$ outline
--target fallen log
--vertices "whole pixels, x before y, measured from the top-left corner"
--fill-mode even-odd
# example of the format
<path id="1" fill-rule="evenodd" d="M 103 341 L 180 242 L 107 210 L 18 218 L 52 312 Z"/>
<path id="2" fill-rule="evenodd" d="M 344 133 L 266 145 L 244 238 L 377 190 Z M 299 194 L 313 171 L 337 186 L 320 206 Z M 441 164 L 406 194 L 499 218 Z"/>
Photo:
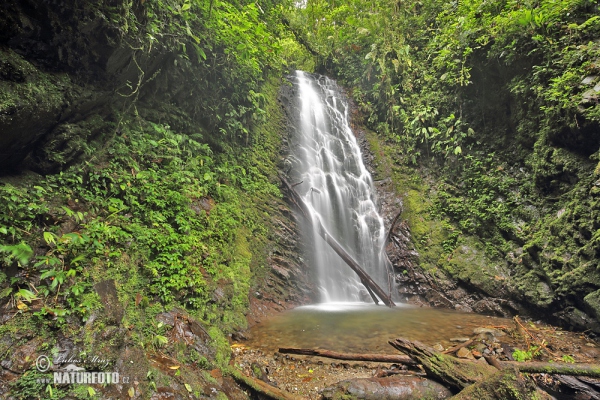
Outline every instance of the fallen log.
<path id="1" fill-rule="evenodd" d="M 300 398 L 262 381 L 245 375 L 240 371 L 232 367 L 227 371 L 236 381 L 265 396 L 271 399 L 278 400 L 299 400 Z"/>
<path id="2" fill-rule="evenodd" d="M 389 307 L 394 307 L 395 305 L 390 296 L 382 290 L 362 268 L 327 231 L 319 220 L 313 223 L 312 215 L 309 208 L 301 197 L 294 189 L 284 176 L 280 174 L 280 178 L 286 189 L 290 194 L 292 202 L 300 209 L 301 213 L 307 221 L 325 241 L 360 278 L 361 282 L 369 289 L 373 292 Z"/>
<path id="3" fill-rule="evenodd" d="M 315 356 L 341 360 L 379 362 L 405 364 L 408 365 L 414 365 L 415 363 L 409 356 L 405 355 L 366 354 L 354 353 L 344 353 L 326 350 L 317 349 L 295 348 L 279 348 L 279 353 L 286 354 L 291 354 Z"/>
<path id="4" fill-rule="evenodd" d="M 494 373 L 496 369 L 488 365 L 465 360 L 442 354 L 437 352 L 433 349 L 417 341 L 412 342 L 406 339 L 400 338 L 389 341 L 389 344 L 398 350 L 406 354 L 419 364 L 421 364 L 428 375 L 456 390 L 461 390 L 475 383 L 483 381 Z"/>
<path id="5" fill-rule="evenodd" d="M 600 364 L 569 363 L 547 362 L 527 362 L 505 361 L 499 361 L 500 366 L 503 368 L 518 368 L 521 372 L 534 373 L 542 373 L 577 376 L 600 377 Z"/>

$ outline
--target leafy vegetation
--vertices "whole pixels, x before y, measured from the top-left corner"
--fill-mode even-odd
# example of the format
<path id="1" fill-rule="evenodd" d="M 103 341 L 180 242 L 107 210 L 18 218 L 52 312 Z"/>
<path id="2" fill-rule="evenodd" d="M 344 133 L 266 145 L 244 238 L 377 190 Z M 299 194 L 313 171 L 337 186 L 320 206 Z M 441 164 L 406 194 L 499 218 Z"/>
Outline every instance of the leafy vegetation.
<path id="1" fill-rule="evenodd" d="M 30 351 L 46 354 L 56 353 L 66 337 L 82 354 L 101 354 L 109 359 L 108 371 L 123 357 L 131 357 L 132 368 L 150 369 L 147 381 L 139 377 L 140 388 L 125 387 L 120 395 L 134 396 L 137 389 L 147 394 L 177 379 L 186 392 L 201 396 L 205 382 L 217 383 L 209 374 L 199 375 L 182 368 L 170 374 L 150 366 L 148 359 L 159 352 L 193 369 L 227 368 L 230 352 L 227 335 L 246 327 L 249 291 L 266 272 L 266 257 L 272 242 L 271 216 L 281 197 L 276 181 L 282 114 L 277 99 L 281 76 L 292 66 L 311 61 L 280 18 L 286 2 L 162 1 L 84 3 L 76 12 L 98 21 L 111 47 L 118 48 L 116 57 L 130 55 L 122 77 L 112 75 L 106 82 L 116 82 L 114 101 L 93 115 L 61 126 L 40 144 L 35 169 L 44 173 L 2 177 L 0 188 L 0 298 L 12 313 L 3 323 L 0 330 L 7 341 L 0 344 L 0 354 L 9 354 L 9 346 L 19 346 L 31 339 L 28 332 L 38 332 Z M 110 387 L 44 384 L 30 359 L 28 371 L 10 384 L 15 398 L 61 398 L 65 396 L 101 398 Z M 74 74 L 41 72 L 25 58 L 12 53 L 5 63 L 21 70 L 23 76 L 40 76 L 64 92 L 80 93 L 80 81 L 105 91 L 103 79 Z M 173 326 L 158 320 L 158 316 L 171 311 L 200 322 L 206 336 L 206 349 L 195 349 L 173 339 L 179 332 Z M 83 70 L 92 48 L 78 48 L 84 34 L 77 25 L 63 51 L 80 51 L 81 58 L 68 61 Z M 1 113 L 24 97 L 20 80 L 3 93 Z M 119 350 L 132 348 L 134 356 L 119 354 Z"/>

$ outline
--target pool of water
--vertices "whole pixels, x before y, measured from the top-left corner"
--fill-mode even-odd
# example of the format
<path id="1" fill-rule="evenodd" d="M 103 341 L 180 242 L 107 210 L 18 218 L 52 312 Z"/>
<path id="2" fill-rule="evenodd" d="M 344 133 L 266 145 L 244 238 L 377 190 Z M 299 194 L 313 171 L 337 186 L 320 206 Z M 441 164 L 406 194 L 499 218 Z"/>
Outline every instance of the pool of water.
<path id="1" fill-rule="evenodd" d="M 281 347 L 316 348 L 343 352 L 364 353 L 389 353 L 394 351 L 387 341 L 399 337 L 420 341 L 431 346 L 438 342 L 446 347 L 450 346 L 452 338 L 473 336 L 473 329 L 479 327 L 512 326 L 512 321 L 508 319 L 454 311 L 402 305 L 392 308 L 364 303 L 324 303 L 299 307 L 282 313 L 253 327 L 250 331 L 250 338 L 246 344 L 251 347 L 271 352 Z"/>

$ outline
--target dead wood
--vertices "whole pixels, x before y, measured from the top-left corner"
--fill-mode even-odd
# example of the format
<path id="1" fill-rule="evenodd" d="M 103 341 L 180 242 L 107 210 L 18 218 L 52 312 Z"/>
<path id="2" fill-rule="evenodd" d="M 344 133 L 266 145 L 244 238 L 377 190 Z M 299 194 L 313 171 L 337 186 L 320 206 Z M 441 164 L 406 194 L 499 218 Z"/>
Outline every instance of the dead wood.
<path id="1" fill-rule="evenodd" d="M 278 400 L 299 400 L 300 398 L 282 390 L 276 387 L 270 385 L 262 381 L 245 375 L 240 371 L 234 368 L 230 368 L 228 372 L 237 382 L 242 384 L 263 395 L 271 399 Z"/>
<path id="2" fill-rule="evenodd" d="M 572 363 L 546 362 L 527 362 L 505 361 L 499 361 L 499 364 L 504 368 L 518 368 L 521 372 L 534 373 L 543 373 L 564 375 L 577 376 L 600 377 L 600 364 Z"/>
<path id="3" fill-rule="evenodd" d="M 433 349 L 417 341 L 411 341 L 401 338 L 388 341 L 390 345 L 409 356 L 418 363 L 422 365 L 424 369 L 430 377 L 444 383 L 454 389 L 461 390 L 477 382 L 482 381 L 493 374 L 495 370 L 493 367 L 487 365 L 464 360 L 438 353 Z"/>
<path id="4" fill-rule="evenodd" d="M 290 348 L 280 348 L 278 351 L 283 354 L 295 354 L 302 355 L 317 356 L 341 360 L 360 361 L 380 362 L 413 365 L 416 363 L 408 356 L 404 355 L 367 354 L 353 353 L 344 353 L 326 350 L 316 349 Z"/>

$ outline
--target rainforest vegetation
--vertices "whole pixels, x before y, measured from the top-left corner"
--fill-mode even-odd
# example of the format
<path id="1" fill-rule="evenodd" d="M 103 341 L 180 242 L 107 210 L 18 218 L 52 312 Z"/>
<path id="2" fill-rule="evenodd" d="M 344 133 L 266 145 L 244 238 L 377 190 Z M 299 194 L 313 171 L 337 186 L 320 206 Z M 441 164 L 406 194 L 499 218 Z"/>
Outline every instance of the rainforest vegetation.
<path id="1" fill-rule="evenodd" d="M 17 398 L 146 397 L 164 387 L 201 397 L 212 387 L 217 398 L 233 397 L 236 392 L 211 371 L 230 372 L 228 336 L 246 329 L 251 297 L 271 296 L 278 301 L 296 300 L 293 278 L 281 286 L 272 285 L 274 254 L 290 255 L 281 236 L 281 220 L 291 215 L 280 191 L 277 174 L 284 164 L 286 117 L 278 94 L 287 74 L 298 68 L 338 78 L 356 105 L 356 122 L 366 125 L 377 176 L 390 178 L 403 206 L 419 268 L 435 279 L 452 279 L 475 291 L 509 301 L 514 312 L 528 312 L 572 328 L 600 332 L 600 9 L 592 0 L 419 0 L 281 1 L 211 0 L 71 1 L 66 4 L 13 0 L 0 5 L 0 307 L 0 358 L 5 368 L 0 390 Z M 45 383 L 35 365 L 36 356 L 66 349 L 85 354 L 102 354 L 110 361 L 107 371 L 124 365 L 138 383 L 116 387 L 60 386 Z M 181 346 L 176 339 L 178 318 L 193 330 L 196 346 Z"/>

